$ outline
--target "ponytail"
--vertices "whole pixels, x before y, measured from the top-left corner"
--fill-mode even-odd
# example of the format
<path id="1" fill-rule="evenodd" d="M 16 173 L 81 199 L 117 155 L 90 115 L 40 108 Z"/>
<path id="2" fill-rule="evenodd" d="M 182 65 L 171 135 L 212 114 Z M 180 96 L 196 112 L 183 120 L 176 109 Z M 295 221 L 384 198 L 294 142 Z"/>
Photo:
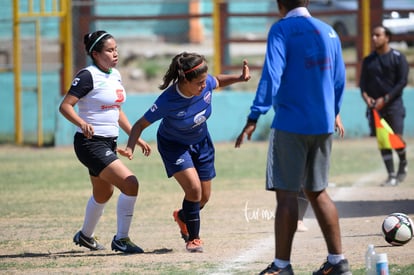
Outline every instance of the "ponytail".
<path id="1" fill-rule="evenodd" d="M 173 58 L 169 67 L 163 78 L 163 83 L 158 87 L 162 90 L 165 89 L 172 83 L 179 82 L 185 79 L 189 81 L 208 71 L 208 67 L 204 56 L 194 53 L 182 52 Z"/>

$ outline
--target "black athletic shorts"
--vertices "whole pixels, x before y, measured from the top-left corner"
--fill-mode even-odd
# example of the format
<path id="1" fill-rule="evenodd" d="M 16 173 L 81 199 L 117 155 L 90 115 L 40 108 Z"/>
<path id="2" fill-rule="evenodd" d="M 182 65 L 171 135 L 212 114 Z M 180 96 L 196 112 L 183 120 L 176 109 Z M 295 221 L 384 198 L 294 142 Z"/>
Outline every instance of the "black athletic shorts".
<path id="1" fill-rule="evenodd" d="M 90 139 L 88 139 L 81 133 L 77 132 L 74 137 L 74 149 L 78 159 L 81 163 L 87 167 L 91 176 L 97 177 L 105 167 L 107 167 L 109 164 L 118 159 L 116 152 L 117 144 L 117 137 L 108 137 L 94 136 Z"/>

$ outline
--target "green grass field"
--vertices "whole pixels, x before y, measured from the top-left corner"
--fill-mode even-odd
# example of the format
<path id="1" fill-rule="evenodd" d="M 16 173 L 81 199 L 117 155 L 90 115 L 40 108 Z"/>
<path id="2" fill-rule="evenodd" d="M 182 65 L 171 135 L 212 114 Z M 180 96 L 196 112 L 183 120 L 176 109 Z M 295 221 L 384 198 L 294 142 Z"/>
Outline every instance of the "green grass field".
<path id="1" fill-rule="evenodd" d="M 222 274 L 256 274 L 273 259 L 273 246 L 247 255 L 242 255 L 259 240 L 269 238 L 273 243 L 273 222 L 263 217 L 264 210 L 272 214 L 275 203 L 273 193 L 264 191 L 264 173 L 267 149 L 267 142 L 247 142 L 239 149 L 235 149 L 231 143 L 216 144 L 216 163 L 217 177 L 213 182 L 213 192 L 211 200 L 202 213 L 202 236 L 206 243 L 206 252 L 201 254 L 190 254 L 184 251 L 184 244 L 179 237 L 177 228 L 171 217 L 172 210 L 180 206 L 183 194 L 177 183 L 172 179 L 167 179 L 155 145 L 153 145 L 153 154 L 148 158 L 136 155 L 134 160 L 122 159 L 136 174 L 140 181 L 140 191 L 130 237 L 147 252 L 142 255 L 124 255 L 107 250 L 103 252 L 91 252 L 72 244 L 72 237 L 82 224 L 85 205 L 90 195 L 90 186 L 86 169 L 78 161 L 71 147 L 57 148 L 44 148 L 0 146 L 0 274 Z M 335 140 L 332 157 L 331 178 L 335 190 L 352 186 L 362 178 L 361 189 L 377 186 L 386 176 L 374 139 Z M 307 274 L 321 264 L 323 260 L 319 255 L 325 255 L 323 243 L 316 224 L 310 220 L 310 225 L 315 225 L 314 233 L 298 236 L 300 245 L 315 251 L 304 258 L 316 258 L 310 263 L 296 256 L 294 267 L 297 274 Z M 96 233 L 104 245 L 108 247 L 116 228 L 116 193 L 108 204 Z M 414 274 L 414 265 L 411 258 L 400 264 L 394 260 L 394 255 L 400 253 L 395 249 L 384 246 L 378 234 L 371 234 L 366 237 L 379 243 L 379 248 L 390 254 L 390 274 Z M 355 244 L 355 252 L 347 243 L 347 254 L 355 259 L 351 264 L 354 274 L 364 274 L 363 263 L 364 244 Z M 364 240 L 366 232 L 359 232 L 358 228 L 347 224 L 353 220 L 345 217 L 343 233 L 346 239 Z M 414 176 L 409 175 L 403 186 L 389 189 L 393 191 L 402 188 L 402 193 L 414 193 Z M 401 254 L 414 255 L 414 244 L 410 243 L 400 248 Z M 246 221 L 247 216 L 255 218 L 252 214 L 255 209 L 260 210 L 262 215 L 254 221 Z M 414 156 L 409 149 L 409 171 L 414 171 Z M 358 223 L 369 218 L 359 216 L 354 222 Z M 372 218 L 380 221 L 381 216 Z M 312 246 L 315 241 L 320 247 Z"/>

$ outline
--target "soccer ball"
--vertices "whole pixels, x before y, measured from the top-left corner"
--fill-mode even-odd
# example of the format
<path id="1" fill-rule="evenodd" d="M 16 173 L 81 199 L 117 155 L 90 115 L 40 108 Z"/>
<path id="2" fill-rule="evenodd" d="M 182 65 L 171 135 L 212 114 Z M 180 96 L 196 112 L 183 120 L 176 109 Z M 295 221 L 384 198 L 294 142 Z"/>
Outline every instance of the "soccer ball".
<path id="1" fill-rule="evenodd" d="M 392 213 L 385 218 L 382 225 L 382 232 L 385 239 L 388 243 L 394 246 L 401 246 L 407 243 L 412 239 L 413 235 L 414 225 L 412 221 L 406 214 L 400 213 Z"/>

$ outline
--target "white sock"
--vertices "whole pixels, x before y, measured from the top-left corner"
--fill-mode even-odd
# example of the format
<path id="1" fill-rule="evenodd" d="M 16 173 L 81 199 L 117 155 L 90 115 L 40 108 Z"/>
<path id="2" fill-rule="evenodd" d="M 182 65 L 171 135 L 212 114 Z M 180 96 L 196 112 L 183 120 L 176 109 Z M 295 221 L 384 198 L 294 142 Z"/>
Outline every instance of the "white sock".
<path id="1" fill-rule="evenodd" d="M 102 204 L 96 202 L 93 196 L 91 196 L 88 202 L 86 207 L 84 221 L 83 226 L 81 230 L 84 235 L 88 237 L 92 237 L 94 233 L 97 224 L 104 211 L 105 204 L 106 203 Z"/>
<path id="2" fill-rule="evenodd" d="M 282 269 L 286 267 L 290 264 L 290 261 L 281 260 L 276 258 L 274 260 L 274 264 L 278 267 Z"/>
<path id="3" fill-rule="evenodd" d="M 338 264 L 341 260 L 345 259 L 345 258 L 343 254 L 328 254 L 327 261 L 328 259 L 328 262 L 334 265 Z"/>
<path id="4" fill-rule="evenodd" d="M 129 196 L 122 193 L 119 196 L 118 200 L 117 209 L 117 229 L 116 240 L 118 240 L 122 238 L 128 237 L 130 226 L 131 224 L 134 211 L 135 201 L 136 203 L 137 196 Z"/>

